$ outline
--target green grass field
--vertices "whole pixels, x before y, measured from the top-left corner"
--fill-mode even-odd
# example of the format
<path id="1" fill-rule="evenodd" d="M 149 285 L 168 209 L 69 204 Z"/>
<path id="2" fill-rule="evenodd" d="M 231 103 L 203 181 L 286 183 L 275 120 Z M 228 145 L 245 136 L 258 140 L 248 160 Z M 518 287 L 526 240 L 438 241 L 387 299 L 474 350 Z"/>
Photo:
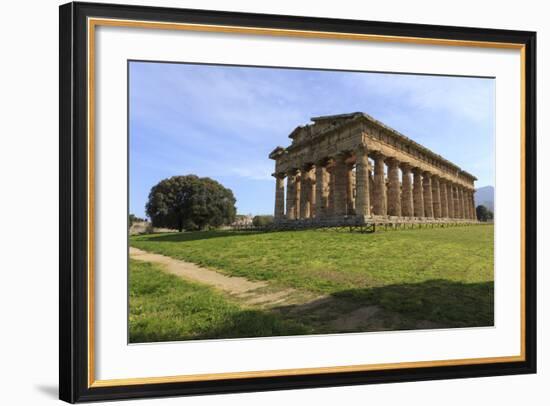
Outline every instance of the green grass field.
<path id="1" fill-rule="evenodd" d="M 130 260 L 130 287 L 129 292 L 130 312 L 129 319 L 130 343 L 147 342 L 170 341 L 186 339 L 222 338 L 272 336 L 292 334 L 304 334 L 309 332 L 299 324 L 283 320 L 275 314 L 253 309 L 244 309 L 208 287 L 186 281 L 176 276 L 165 273 L 152 263 Z"/>
<path id="2" fill-rule="evenodd" d="M 485 326 L 493 325 L 493 225 L 480 225 L 463 227 L 405 230 L 364 234 L 323 230 L 292 231 L 266 233 L 219 231 L 150 235 L 132 237 L 130 243 L 134 247 L 195 263 L 231 275 L 242 276 L 252 280 L 264 280 L 277 287 L 289 287 L 339 298 L 356 306 L 375 305 L 388 311 L 400 314 L 404 320 L 426 320 L 448 327 Z M 162 293 L 151 295 L 140 294 L 139 288 L 131 305 L 140 302 L 142 307 Z M 212 337 L 207 327 L 188 334 Z M 177 321 L 193 327 L 197 322 L 182 316 Z M 137 315 L 131 324 L 138 332 L 142 330 Z M 214 317 L 211 309 L 204 311 L 200 317 Z M 183 304 L 189 297 L 178 291 L 169 294 L 182 296 Z M 159 306 L 158 318 L 168 317 Z M 293 328 L 301 321 L 293 319 Z M 304 322 L 303 330 L 311 328 Z M 194 295 L 200 298 L 204 292 Z"/>

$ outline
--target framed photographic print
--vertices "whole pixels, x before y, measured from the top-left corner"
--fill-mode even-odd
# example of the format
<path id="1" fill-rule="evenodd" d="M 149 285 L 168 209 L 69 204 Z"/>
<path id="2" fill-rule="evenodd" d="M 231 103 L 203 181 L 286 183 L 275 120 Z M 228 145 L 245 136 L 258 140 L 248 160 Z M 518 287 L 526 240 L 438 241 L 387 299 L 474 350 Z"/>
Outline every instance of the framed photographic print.
<path id="1" fill-rule="evenodd" d="M 60 398 L 68 402 L 316 387 L 528 373 L 536 372 L 536 273 L 535 36 L 532 32 L 70 2 L 60 8 Z"/>

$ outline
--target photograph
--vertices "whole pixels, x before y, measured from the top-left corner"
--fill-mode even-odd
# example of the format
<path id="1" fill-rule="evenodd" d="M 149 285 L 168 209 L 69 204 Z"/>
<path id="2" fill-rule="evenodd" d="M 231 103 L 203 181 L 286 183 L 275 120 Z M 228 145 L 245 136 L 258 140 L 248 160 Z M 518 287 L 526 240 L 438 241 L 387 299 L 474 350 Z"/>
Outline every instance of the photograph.
<path id="1" fill-rule="evenodd" d="M 59 399 L 71 402 L 282 391 L 361 385 L 399 383 L 537 373 L 537 239 L 536 32 L 514 22 L 493 25 L 469 16 L 453 22 L 448 13 L 438 13 L 431 22 L 415 18 L 394 18 L 395 9 L 384 17 L 353 7 L 340 16 L 281 8 L 276 14 L 257 9 L 228 10 L 77 2 L 59 6 Z M 441 388 L 437 402 L 450 391 Z M 422 399 L 430 391 L 418 386 Z"/>
<path id="2" fill-rule="evenodd" d="M 133 344 L 176 341 L 465 328 L 490 328 L 494 326 L 494 215 L 498 213 L 495 191 L 496 86 L 494 77 L 214 64 L 140 60 L 127 61 L 128 135 L 128 343 Z"/>

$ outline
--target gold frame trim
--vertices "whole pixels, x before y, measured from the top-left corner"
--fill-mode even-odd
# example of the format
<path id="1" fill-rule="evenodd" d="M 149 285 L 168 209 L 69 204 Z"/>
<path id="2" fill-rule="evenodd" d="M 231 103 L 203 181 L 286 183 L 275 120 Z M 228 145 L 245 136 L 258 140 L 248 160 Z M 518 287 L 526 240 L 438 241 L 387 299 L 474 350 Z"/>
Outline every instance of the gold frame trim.
<path id="1" fill-rule="evenodd" d="M 526 132 L 525 111 L 526 107 L 525 86 L 525 77 L 526 50 L 524 44 L 427 38 L 331 32 L 216 25 L 154 22 L 148 21 L 97 18 L 89 18 L 87 31 L 88 51 L 88 210 L 88 310 L 88 387 L 92 388 L 200 381 L 291 376 L 386 370 L 401 368 L 418 368 L 513 362 L 526 361 L 525 288 L 525 136 Z M 94 328 L 95 286 L 94 269 L 95 209 L 94 202 L 95 180 L 95 32 L 96 26 L 124 27 L 203 32 L 210 32 L 255 35 L 382 42 L 443 46 L 456 46 L 520 50 L 520 99 L 521 183 L 521 223 L 520 316 L 520 334 L 521 344 L 520 355 L 514 356 L 490 357 L 393 363 L 369 364 L 342 366 L 217 373 L 100 380 L 95 380 L 95 343 Z"/>

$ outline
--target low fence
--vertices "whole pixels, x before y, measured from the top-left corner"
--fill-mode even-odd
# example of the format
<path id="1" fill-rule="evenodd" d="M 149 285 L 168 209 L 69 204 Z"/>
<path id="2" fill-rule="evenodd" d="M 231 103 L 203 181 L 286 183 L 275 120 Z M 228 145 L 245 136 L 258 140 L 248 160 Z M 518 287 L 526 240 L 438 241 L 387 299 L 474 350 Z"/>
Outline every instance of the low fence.
<path id="1" fill-rule="evenodd" d="M 227 229 L 234 231 L 261 231 L 265 230 L 267 226 L 261 227 L 256 226 L 252 224 L 247 224 L 245 225 L 237 225 L 229 226 Z"/>
<path id="2" fill-rule="evenodd" d="M 493 223 L 466 220 L 451 220 L 447 219 L 443 220 L 399 220 L 397 221 L 389 219 L 372 219 L 374 220 L 361 223 L 325 223 L 302 221 L 293 221 L 274 223 L 264 226 L 245 225 L 239 226 L 233 226 L 229 229 L 235 231 L 266 232 L 289 231 L 295 231 L 312 229 L 367 233 L 372 233 L 378 231 L 393 231 L 411 229 L 432 229 L 437 228 L 460 227 L 476 225 L 485 225 Z"/>

